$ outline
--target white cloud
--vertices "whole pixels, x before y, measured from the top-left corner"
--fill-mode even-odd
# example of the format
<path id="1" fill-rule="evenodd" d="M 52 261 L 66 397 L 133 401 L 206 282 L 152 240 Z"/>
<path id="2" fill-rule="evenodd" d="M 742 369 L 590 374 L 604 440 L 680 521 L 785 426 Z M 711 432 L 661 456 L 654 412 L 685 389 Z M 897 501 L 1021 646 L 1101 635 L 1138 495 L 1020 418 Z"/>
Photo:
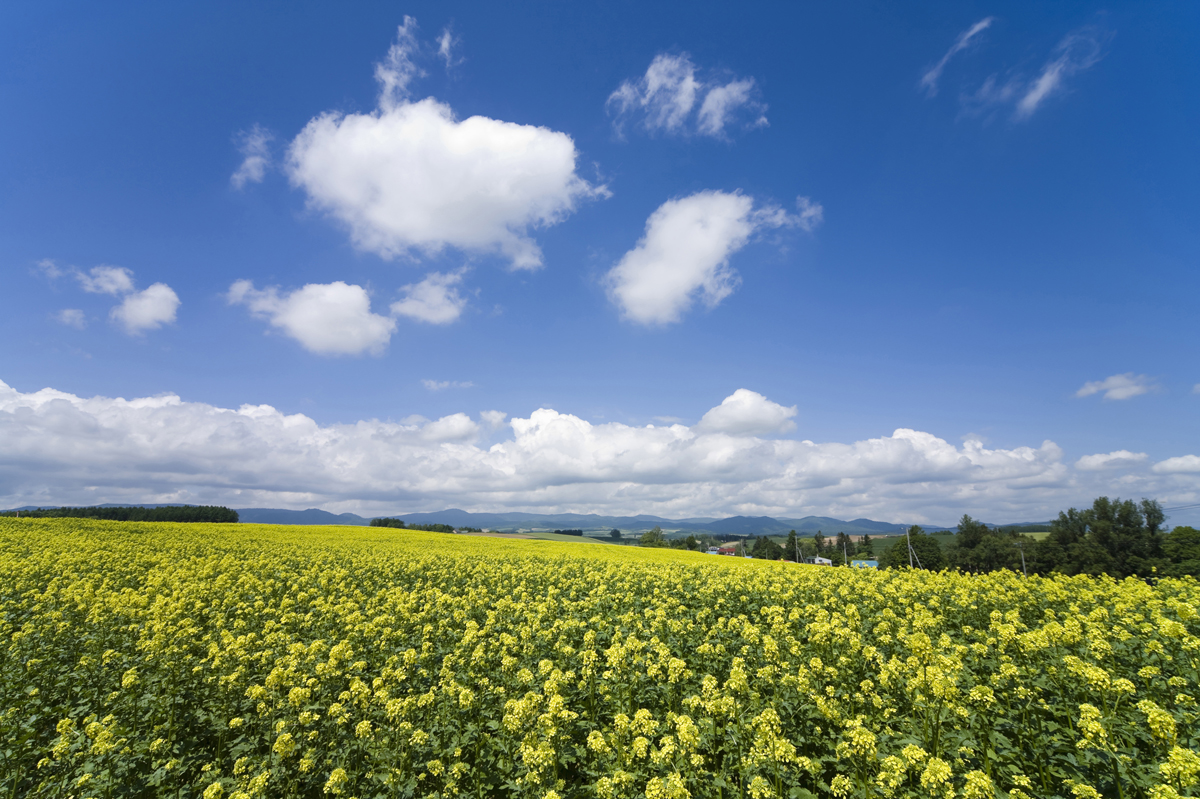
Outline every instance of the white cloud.
<path id="1" fill-rule="evenodd" d="M 416 37 L 417 23 L 414 18 L 406 15 L 403 24 L 398 27 L 396 41 L 389 49 L 384 61 L 376 65 L 375 77 L 380 86 L 380 94 L 379 103 L 381 108 L 392 108 L 404 102 L 408 98 L 409 84 L 415 79 L 421 77 L 426 73 L 414 62 L 414 56 L 419 55 L 420 46 Z"/>
<path id="2" fill-rule="evenodd" d="M 461 63 L 461 59 L 454 57 L 454 49 L 457 48 L 460 42 L 458 38 L 453 35 L 449 27 L 445 27 L 437 40 L 438 46 L 438 55 L 443 61 L 447 70 L 451 69 L 455 64 Z"/>
<path id="3" fill-rule="evenodd" d="M 50 280 L 54 280 L 68 272 L 57 266 L 56 262 L 51 259 L 41 259 L 36 265 L 38 270 Z"/>
<path id="4" fill-rule="evenodd" d="M 466 303 L 455 287 L 462 281 L 462 271 L 446 274 L 436 272 L 428 274 L 425 279 L 417 283 L 404 286 L 405 298 L 392 304 L 391 309 L 393 315 L 398 315 L 433 324 L 448 324 L 458 319 Z"/>
<path id="5" fill-rule="evenodd" d="M 110 319 L 119 324 L 131 335 L 136 335 L 174 321 L 181 302 L 174 290 L 164 283 L 157 282 L 141 292 L 136 291 L 132 272 L 129 268 L 105 265 L 94 267 L 86 273 L 74 267 L 64 270 L 48 259 L 38 263 L 39 268 L 52 279 L 65 274 L 73 275 L 85 292 L 123 297 L 122 302 L 110 310 Z M 65 309 L 55 316 L 59 322 L 82 329 L 86 326 L 86 315 L 80 309 Z"/>
<path id="6" fill-rule="evenodd" d="M 83 311 L 79 309 L 63 309 L 53 316 L 55 319 L 62 324 L 82 330 L 86 327 L 86 317 Z"/>
<path id="7" fill-rule="evenodd" d="M 1147 453 L 1136 453 L 1125 450 L 1119 450 L 1108 453 L 1102 453 L 1082 456 L 1075 464 L 1076 468 L 1085 471 L 1097 471 L 1129 466 L 1146 461 L 1148 457 Z"/>
<path id="8" fill-rule="evenodd" d="M 111 310 L 110 317 L 124 326 L 126 332 L 132 335 L 159 328 L 164 324 L 174 322 L 180 301 L 175 292 L 167 285 L 161 282 L 154 284 L 142 291 L 126 295 L 121 304 Z"/>
<path id="9" fill-rule="evenodd" d="M 1200 457 L 1193 455 L 1187 455 L 1176 457 L 1172 457 L 1155 464 L 1152 469 L 1155 473 L 1164 474 L 1193 474 L 1200 473 Z"/>
<path id="10" fill-rule="evenodd" d="M 757 87 L 753 78 L 735 79 L 723 84 L 715 81 L 702 81 L 697 78 L 695 66 L 686 52 L 679 55 L 661 54 L 655 57 L 644 75 L 636 80 L 623 82 L 609 97 L 606 104 L 619 134 L 625 122 L 632 118 L 639 117 L 644 128 L 650 133 L 687 134 L 694 133 L 724 139 L 728 127 L 741 117 L 749 128 L 768 125 L 765 113 L 767 107 L 757 99 Z M 699 110 L 693 115 L 698 99 L 702 94 Z"/>
<path id="11" fill-rule="evenodd" d="M 758 436 L 788 432 L 796 428 L 792 419 L 797 413 L 797 406 L 785 407 L 769 400 L 762 395 L 747 389 L 738 389 L 719 405 L 709 410 L 695 427 L 696 431 L 708 433 L 723 433 L 735 436 Z"/>
<path id="12" fill-rule="evenodd" d="M 1192 390 L 1193 395 L 1194 394 L 1200 394 L 1200 383 L 1196 383 L 1198 384 L 1195 384 Z"/>
<path id="13" fill-rule="evenodd" d="M 395 327 L 394 319 L 373 313 L 370 309 L 370 298 L 364 288 L 339 281 L 328 284 L 310 284 L 283 295 L 274 286 L 259 291 L 249 280 L 239 280 L 232 285 L 227 295 L 229 304 L 246 306 L 254 315 L 268 320 L 271 325 L 296 340 L 310 352 L 323 355 L 341 355 L 383 352 Z"/>
<path id="14" fill-rule="evenodd" d="M 127 268 L 121 267 L 101 265 L 91 269 L 89 273 L 84 273 L 78 270 L 73 271 L 82 288 L 89 293 L 100 293 L 114 295 L 120 295 L 134 291 L 133 272 Z"/>
<path id="15" fill-rule="evenodd" d="M 431 391 L 439 391 L 451 388 L 470 388 L 474 387 L 474 383 L 470 381 L 461 382 L 457 381 L 438 381 L 427 379 L 421 381 L 425 388 Z"/>
<path id="16" fill-rule="evenodd" d="M 241 165 L 231 176 L 230 180 L 233 187 L 240 190 L 249 182 L 258 183 L 262 181 L 270 161 L 269 143 L 275 138 L 271 133 L 256 123 L 249 131 L 240 133 L 236 138 L 238 150 L 243 157 Z"/>
<path id="17" fill-rule="evenodd" d="M 486 410 L 479 413 L 482 422 L 492 429 L 498 429 L 504 424 L 507 414 L 503 412 L 495 410 Z"/>
<path id="18" fill-rule="evenodd" d="M 50 389 L 24 394 L 0 382 L 0 508 L 27 504 L 123 502 L 204 502 L 240 507 L 307 507 L 384 512 L 442 508 L 660 514 L 669 517 L 736 514 L 785 516 L 822 515 L 951 523 L 964 513 L 995 521 L 1045 519 L 1067 506 L 1088 504 L 1096 496 L 1157 496 L 1164 504 L 1183 501 L 1200 490 L 1200 458 L 1173 459 L 1131 476 L 1120 471 L 1081 472 L 1064 465 L 1062 450 L 1053 443 L 991 450 L 976 440 L 956 446 L 930 433 L 907 429 L 851 443 L 762 438 L 744 430 L 738 435 L 704 426 L 599 424 L 545 407 L 511 420 L 498 441 L 482 440 L 486 428 L 503 430 L 504 413 L 483 412 L 477 422 L 461 412 L 433 421 L 414 419 L 321 425 L 308 417 L 257 404 L 229 410 L 168 395 L 135 399 L 83 398 Z M 775 434 L 791 418 L 789 409 L 756 398 L 758 429 Z"/>
<path id="19" fill-rule="evenodd" d="M 823 213 L 820 206 L 802 197 L 800 216 L 796 216 L 776 207 L 755 208 L 753 199 L 739 193 L 702 191 L 687 197 L 667 201 L 649 216 L 643 237 L 605 277 L 610 297 L 626 318 L 641 324 L 666 324 L 678 321 L 697 298 L 712 308 L 732 292 L 740 280 L 729 264 L 729 258 L 747 244 L 754 232 L 774 227 L 799 226 L 810 229 L 818 223 Z"/>
<path id="20" fill-rule="evenodd" d="M 531 228 L 555 224 L 571 213 L 582 198 L 608 195 L 605 187 L 594 187 L 575 173 L 577 154 L 572 138 L 565 133 L 477 116 L 458 121 L 449 107 L 432 98 L 409 102 L 408 85 L 420 72 L 413 59 L 416 50 L 415 23 L 408 17 L 385 61 L 377 66 L 376 77 L 381 86 L 379 109 L 369 114 L 325 113 L 311 120 L 289 146 L 288 169 L 292 183 L 307 192 L 309 204 L 345 224 L 356 247 L 389 258 L 416 250 L 433 254 L 448 246 L 472 252 L 501 254 L 516 269 L 537 269 L 542 263 L 542 252 L 529 234 Z"/>
<path id="21" fill-rule="evenodd" d="M 943 71 L 949 61 L 954 55 L 970 46 L 973 40 L 993 23 L 995 17 L 986 17 L 961 33 L 939 62 L 924 73 L 920 82 L 921 87 L 925 89 L 927 96 L 932 97 L 936 95 L 938 82 Z"/>
<path id="22" fill-rule="evenodd" d="M 1125 400 L 1148 393 L 1159 388 L 1147 375 L 1138 375 L 1131 372 L 1122 374 L 1113 375 L 1100 381 L 1093 381 L 1085 383 L 1076 393 L 1075 397 L 1085 397 L 1103 392 L 1105 400 Z"/>
<path id="23" fill-rule="evenodd" d="M 964 114 L 979 115 L 1004 106 L 1013 107 L 1013 120 L 1027 121 L 1047 99 L 1064 91 L 1069 77 L 1089 69 L 1102 58 L 1102 42 L 1107 36 L 1094 28 L 1083 28 L 1067 35 L 1056 47 L 1036 77 L 1031 79 L 1019 73 L 1007 75 L 1003 80 L 994 75 L 987 78 L 975 92 L 963 94 L 960 98 Z"/>
<path id="24" fill-rule="evenodd" d="M 1069 34 L 1058 45 L 1051 60 L 1046 63 L 1038 77 L 1031 82 L 1016 105 L 1016 119 L 1028 119 L 1048 97 L 1063 90 L 1064 82 L 1067 77 L 1087 69 L 1099 61 L 1101 57 L 1101 44 L 1094 30 L 1084 29 Z"/>

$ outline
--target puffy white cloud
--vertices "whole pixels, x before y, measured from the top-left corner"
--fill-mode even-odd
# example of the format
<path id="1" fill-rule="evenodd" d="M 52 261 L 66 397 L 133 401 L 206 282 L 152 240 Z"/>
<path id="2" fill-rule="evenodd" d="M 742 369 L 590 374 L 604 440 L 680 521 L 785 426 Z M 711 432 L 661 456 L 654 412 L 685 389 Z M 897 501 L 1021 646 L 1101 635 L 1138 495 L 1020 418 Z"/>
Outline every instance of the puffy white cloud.
<path id="1" fill-rule="evenodd" d="M 268 320 L 271 325 L 296 340 L 307 350 L 321 355 L 340 355 L 382 352 L 395 328 L 395 320 L 370 311 L 370 297 L 362 287 L 338 281 L 328 284 L 310 284 L 283 295 L 275 286 L 258 291 L 250 280 L 240 280 L 233 283 L 227 295 L 227 301 L 232 305 L 244 305 L 256 316 Z"/>
<path id="2" fill-rule="evenodd" d="M 167 285 L 160 282 L 152 285 L 143 291 L 127 294 L 121 304 L 111 310 L 110 317 L 122 325 L 129 334 L 133 335 L 161 327 L 165 323 L 175 322 L 177 310 L 181 303 L 175 292 Z"/>
<path id="3" fill-rule="evenodd" d="M 62 324 L 82 330 L 87 326 L 86 317 L 83 311 L 79 309 L 63 309 L 53 316 L 54 318 Z"/>
<path id="4" fill-rule="evenodd" d="M 1062 451 L 1053 443 L 993 450 L 974 440 L 956 446 L 932 434 L 907 429 L 851 443 L 762 438 L 748 432 L 728 433 L 737 413 L 711 429 L 705 424 L 636 427 L 617 423 L 595 424 L 545 407 L 511 421 L 498 442 L 484 443 L 484 430 L 503 431 L 504 413 L 484 411 L 477 422 L 459 412 L 431 422 L 417 417 L 398 422 L 375 420 L 326 425 L 264 405 L 221 408 L 168 395 L 136 399 L 83 398 L 50 389 L 24 394 L 0 382 L 0 505 L 119 502 L 209 502 L 233 506 L 313 507 L 380 513 L 448 507 L 471 509 L 637 513 L 683 516 L 731 514 L 797 516 L 810 514 L 951 523 L 964 513 L 995 521 L 1041 520 L 1070 505 L 1088 504 L 1095 495 L 1157 496 L 1165 503 L 1185 501 L 1200 490 L 1200 460 L 1190 455 L 1191 471 L 1158 476 L 1147 470 L 1133 482 L 1121 471 L 1079 472 L 1064 465 Z M 791 411 L 751 394 L 761 431 L 782 429 Z"/>
<path id="5" fill-rule="evenodd" d="M 1082 456 L 1075 464 L 1076 468 L 1085 471 L 1097 471 L 1129 466 L 1146 461 L 1148 457 L 1147 453 L 1136 453 L 1126 450 L 1119 450 L 1108 453 L 1101 453 Z"/>
<path id="6" fill-rule="evenodd" d="M 1185 455 L 1166 459 L 1156 464 L 1151 468 L 1155 473 L 1164 474 L 1189 474 L 1200 473 L 1200 456 L 1192 455 Z"/>
<path id="7" fill-rule="evenodd" d="M 770 400 L 758 393 L 747 389 L 738 389 L 719 405 L 709 410 L 695 427 L 697 431 L 708 433 L 724 433 L 736 436 L 758 436 L 787 432 L 795 429 L 795 423 L 791 420 L 797 413 L 797 406 L 785 407 Z"/>
<path id="8" fill-rule="evenodd" d="M 516 269 L 535 269 L 542 264 L 542 252 L 529 234 L 531 228 L 555 224 L 572 212 L 582 198 L 607 195 L 607 189 L 592 186 L 575 173 L 577 154 L 572 138 L 565 133 L 477 116 L 458 121 L 449 107 L 432 98 L 410 103 L 407 93 L 410 82 L 421 73 L 413 59 L 416 50 L 415 23 L 408 17 L 395 43 L 375 73 L 381 87 L 379 108 L 368 114 L 325 113 L 311 120 L 289 146 L 288 169 L 292 183 L 307 192 L 309 204 L 345 224 L 356 247 L 389 258 L 416 250 L 432 254 L 448 246 L 474 252 L 499 253 Z"/>
<path id="9" fill-rule="evenodd" d="M 244 157 L 238 169 L 231 175 L 230 182 L 234 188 L 240 190 L 248 183 L 258 183 L 262 181 L 270 161 L 269 143 L 275 138 L 271 133 L 257 124 L 249 131 L 240 133 L 236 139 L 239 153 Z"/>
<path id="10" fill-rule="evenodd" d="M 68 274 L 72 275 L 85 292 L 123 297 L 121 303 L 110 310 L 110 319 L 119 324 L 131 335 L 137 335 L 174 321 L 181 302 L 174 290 L 164 283 L 158 282 L 140 292 L 136 290 L 132 271 L 124 267 L 101 265 L 93 268 L 86 273 L 74 266 L 63 270 L 48 258 L 38 263 L 38 268 L 51 279 Z M 54 316 L 61 323 L 82 329 L 86 326 L 86 315 L 80 309 L 65 309 Z"/>
<path id="11" fill-rule="evenodd" d="M 937 64 L 927 70 L 921 78 L 920 85 L 926 92 L 927 96 L 932 97 L 937 93 L 937 85 L 942 73 L 950 59 L 959 52 L 965 49 L 985 30 L 993 23 L 995 17 L 986 17 L 958 35 L 954 43 Z"/>
<path id="12" fill-rule="evenodd" d="M 1103 392 L 1105 400 L 1125 400 L 1148 393 L 1159 388 L 1152 379 L 1145 375 L 1139 375 L 1131 372 L 1109 376 L 1103 380 L 1087 382 L 1076 393 L 1075 397 L 1085 397 Z"/>
<path id="13" fill-rule="evenodd" d="M 459 381 L 439 381 L 428 379 L 422 379 L 422 384 L 425 388 L 431 391 L 439 391 L 451 388 L 470 388 L 474 387 L 474 383 L 470 381 L 461 382 Z"/>
<path id="14" fill-rule="evenodd" d="M 1044 66 L 1040 74 L 1028 86 L 1016 104 L 1016 119 L 1028 119 L 1048 97 L 1063 90 L 1065 78 L 1089 68 L 1101 59 L 1101 44 L 1096 32 L 1090 29 L 1083 29 L 1069 34 L 1057 46 L 1053 56 Z"/>
<path id="15" fill-rule="evenodd" d="M 753 199 L 739 193 L 702 191 L 690 196 L 665 202 L 648 218 L 644 236 L 606 276 L 605 281 L 610 297 L 626 318 L 641 324 L 667 324 L 679 321 L 684 313 L 698 299 L 712 308 L 734 291 L 739 281 L 737 274 L 729 265 L 729 257 L 745 246 L 756 231 L 781 226 L 800 226 L 810 230 L 822 218 L 823 208 L 803 197 L 799 217 L 776 207 L 755 208 Z"/>
<path id="16" fill-rule="evenodd" d="M 82 288 L 89 293 L 100 293 L 114 295 L 120 295 L 134 291 L 133 272 L 127 268 L 121 267 L 101 265 L 93 268 L 87 273 L 77 270 L 73 271 Z"/>
<path id="17" fill-rule="evenodd" d="M 766 106 L 757 99 L 757 87 L 753 78 L 735 79 L 723 84 L 715 81 L 702 81 L 697 78 L 695 66 L 686 52 L 678 55 L 660 54 L 653 59 L 645 74 L 636 80 L 623 82 L 607 99 L 607 108 L 614 117 L 614 124 L 619 134 L 627 120 L 638 116 L 647 131 L 652 133 L 683 134 L 697 133 L 723 139 L 729 126 L 739 118 L 748 118 L 747 126 L 756 127 L 768 124 L 765 116 Z M 697 99 L 702 96 L 700 107 L 694 115 Z"/>
<path id="18" fill-rule="evenodd" d="M 398 315 L 433 324 L 448 324 L 458 319 L 467 301 L 454 288 L 462 281 L 462 271 L 448 274 L 434 272 L 418 283 L 404 286 L 401 290 L 406 294 L 405 298 L 390 305 L 393 315 Z"/>

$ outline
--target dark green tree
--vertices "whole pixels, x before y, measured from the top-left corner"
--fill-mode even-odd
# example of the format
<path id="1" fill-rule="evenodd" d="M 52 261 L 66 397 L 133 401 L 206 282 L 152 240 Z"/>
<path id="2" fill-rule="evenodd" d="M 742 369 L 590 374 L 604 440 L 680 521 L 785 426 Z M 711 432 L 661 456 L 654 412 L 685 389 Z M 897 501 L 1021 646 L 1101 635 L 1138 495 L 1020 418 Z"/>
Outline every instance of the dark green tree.
<path id="1" fill-rule="evenodd" d="M 656 526 L 642 535 L 639 540 L 639 545 L 643 547 L 667 547 L 668 545 L 664 534 L 660 527 Z"/>
<path id="2" fill-rule="evenodd" d="M 913 525 L 908 532 L 908 539 L 902 536 L 890 547 L 885 551 L 879 562 L 880 568 L 909 568 L 909 554 L 907 541 L 911 541 L 911 545 L 916 557 L 913 560 L 913 567 L 933 571 L 938 571 L 946 567 L 946 559 L 941 547 L 937 540 L 928 535 L 918 525 Z"/>
<path id="3" fill-rule="evenodd" d="M 792 529 L 789 533 L 785 547 L 785 551 L 784 558 L 793 561 L 799 562 L 802 556 L 799 553 L 796 530 Z"/>
<path id="4" fill-rule="evenodd" d="M 873 557 L 874 553 L 873 543 L 868 533 L 864 535 L 858 546 L 858 551 L 860 556 L 868 558 Z"/>
<path id="5" fill-rule="evenodd" d="M 1159 504 L 1155 500 L 1123 501 L 1100 497 L 1095 500 L 1092 507 L 1084 510 L 1071 509 L 1061 513 L 1052 524 L 1049 536 L 1034 548 L 1032 569 L 1040 573 L 1059 572 L 1066 574 L 1107 574 L 1119 578 L 1130 576 L 1149 576 L 1159 567 L 1168 566 L 1162 547 L 1162 536 L 1159 532 L 1165 516 Z"/>
<path id="6" fill-rule="evenodd" d="M 1190 526 L 1180 526 L 1175 528 L 1163 538 L 1162 549 L 1170 564 L 1162 571 L 1168 576 L 1181 576 L 1188 575 L 1200 577 L 1200 531 Z"/>
<path id="7" fill-rule="evenodd" d="M 758 559 L 779 560 L 783 558 L 784 552 L 783 548 L 767 536 L 763 536 L 754 540 L 754 543 L 750 549 L 751 556 Z"/>
<path id="8" fill-rule="evenodd" d="M 948 556 L 949 562 L 958 570 L 971 573 L 983 573 L 1004 569 L 1021 570 L 1020 553 L 1017 546 L 1019 536 L 1013 530 L 991 528 L 965 514 L 958 524 L 955 544 Z"/>
<path id="9" fill-rule="evenodd" d="M 614 528 L 609 532 L 609 537 L 614 540 L 621 540 L 622 536 L 621 532 L 618 528 Z"/>

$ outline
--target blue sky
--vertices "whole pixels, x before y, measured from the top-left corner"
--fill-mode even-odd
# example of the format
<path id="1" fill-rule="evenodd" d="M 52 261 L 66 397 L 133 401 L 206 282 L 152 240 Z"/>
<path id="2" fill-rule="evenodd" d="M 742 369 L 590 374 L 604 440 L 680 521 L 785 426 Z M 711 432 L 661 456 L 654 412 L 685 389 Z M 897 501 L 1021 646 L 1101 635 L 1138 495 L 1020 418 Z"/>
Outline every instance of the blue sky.
<path id="1" fill-rule="evenodd" d="M 994 521 L 1042 518 L 1102 494 L 1157 497 L 1170 508 L 1200 502 L 1200 372 L 1195 353 L 1198 78 L 1195 4 L 744 4 L 291 4 L 25 4 L 0 11 L 0 283 L 6 303 L 0 322 L 0 502 L 193 501 L 382 512 L 441 509 L 864 516 L 951 524 L 963 511 Z"/>

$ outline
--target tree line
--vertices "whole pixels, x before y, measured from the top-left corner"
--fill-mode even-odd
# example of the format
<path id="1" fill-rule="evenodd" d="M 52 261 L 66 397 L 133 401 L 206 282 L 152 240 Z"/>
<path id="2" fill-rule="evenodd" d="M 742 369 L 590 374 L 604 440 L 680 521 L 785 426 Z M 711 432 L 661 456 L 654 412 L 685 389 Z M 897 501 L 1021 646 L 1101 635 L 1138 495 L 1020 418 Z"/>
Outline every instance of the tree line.
<path id="1" fill-rule="evenodd" d="M 1157 500 L 1136 501 L 1099 497 L 1090 508 L 1066 510 L 1045 528 L 1049 534 L 1037 541 L 1027 535 L 1031 528 L 993 528 L 965 514 L 958 524 L 952 542 L 945 546 L 917 525 L 882 551 L 878 558 L 879 568 L 951 569 L 967 573 L 983 573 L 1006 569 L 1030 574 L 1107 575 L 1120 579 L 1125 577 L 1200 576 L 1200 531 L 1186 525 L 1164 530 L 1165 515 Z M 837 539 L 824 539 L 820 533 L 811 541 L 796 542 L 794 530 L 785 548 L 767 538 L 757 539 L 747 551 L 754 557 L 795 559 L 797 548 L 803 558 L 811 552 L 826 556 L 836 564 L 844 562 L 843 551 L 850 559 L 872 556 L 875 548 L 868 535 L 855 543 L 839 532 Z"/>
<path id="2" fill-rule="evenodd" d="M 0 516 L 30 518 L 88 518 L 117 521 L 170 522 L 236 523 L 240 520 L 237 512 L 222 506 L 196 506 L 187 505 L 159 507 L 76 507 L 54 508 L 0 512 Z"/>
<path id="3" fill-rule="evenodd" d="M 419 531 L 446 533 L 453 533 L 457 530 L 461 532 L 483 532 L 481 528 L 469 527 L 455 527 L 451 525 L 438 523 L 420 524 L 406 524 L 403 520 L 394 518 L 375 518 L 370 521 L 369 525 L 373 527 L 384 527 L 405 529 Z"/>

